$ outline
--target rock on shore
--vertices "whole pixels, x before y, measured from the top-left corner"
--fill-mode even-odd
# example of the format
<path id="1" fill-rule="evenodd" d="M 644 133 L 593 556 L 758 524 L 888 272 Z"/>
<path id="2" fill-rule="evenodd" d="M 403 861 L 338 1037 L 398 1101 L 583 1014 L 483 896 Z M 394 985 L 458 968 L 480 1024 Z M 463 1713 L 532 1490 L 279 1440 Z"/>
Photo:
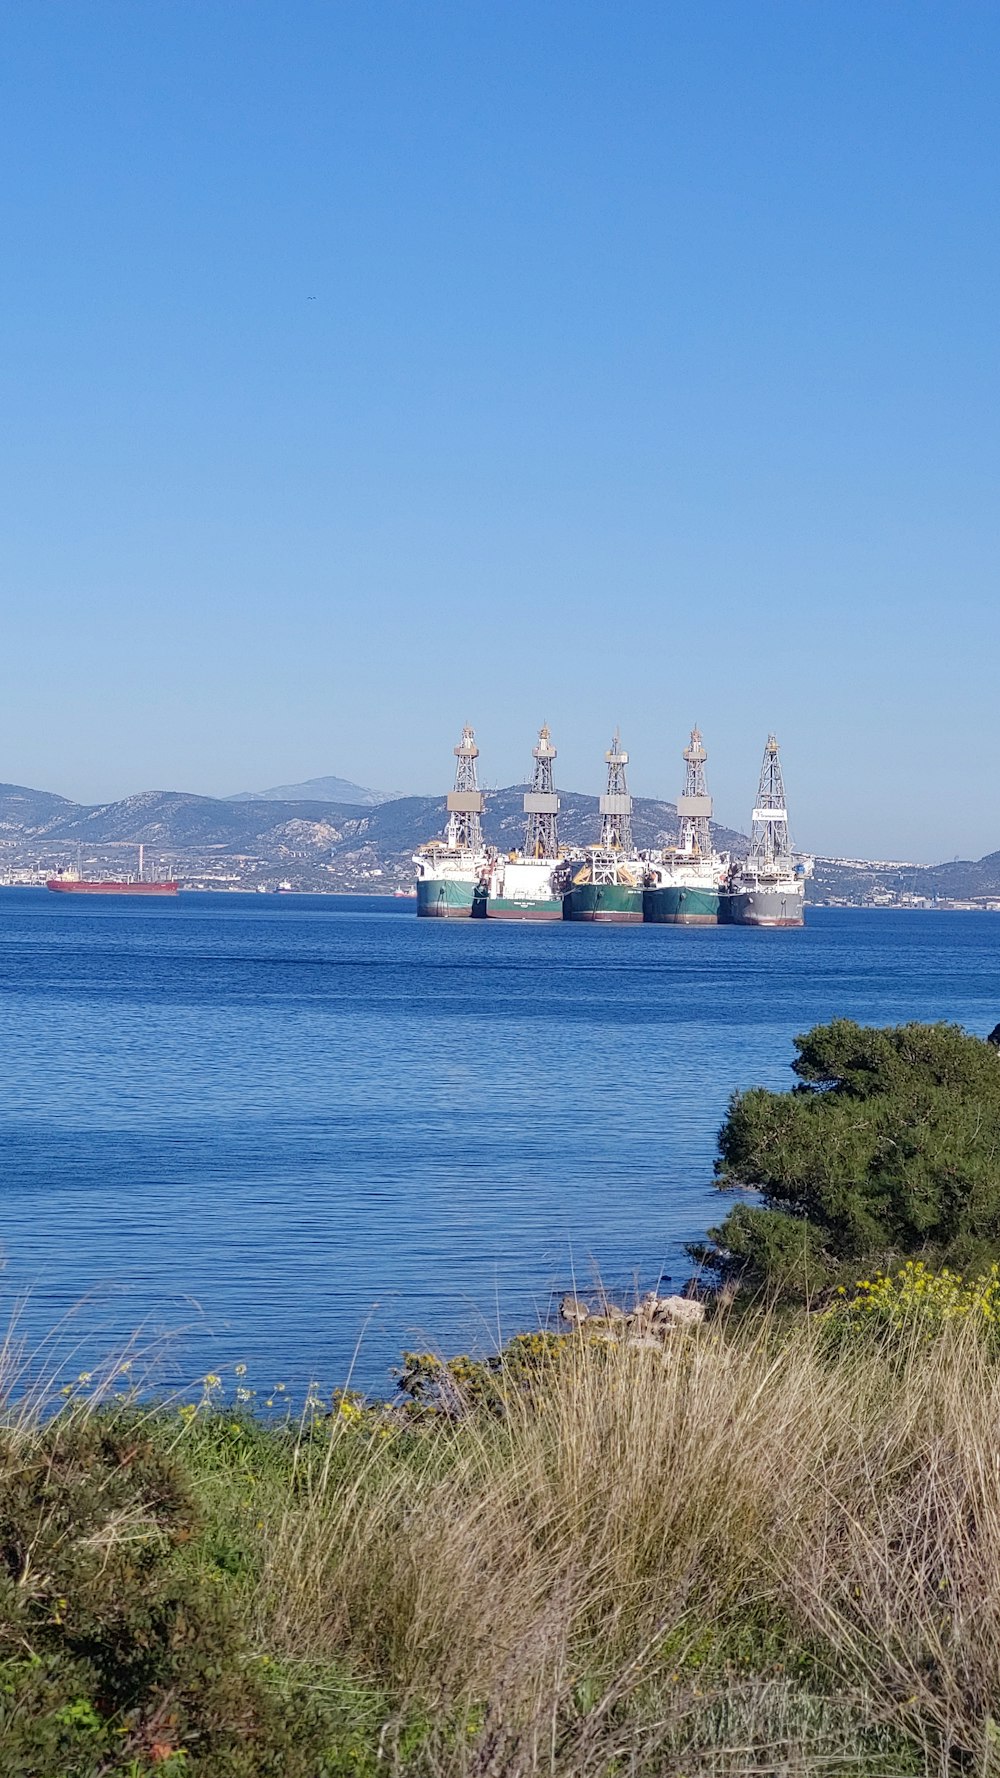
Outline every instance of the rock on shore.
<path id="1" fill-rule="evenodd" d="M 569 1293 L 561 1300 L 560 1309 L 561 1319 L 580 1329 L 586 1327 L 587 1335 L 634 1344 L 661 1344 L 675 1332 L 689 1330 L 701 1324 L 705 1317 L 705 1306 L 695 1299 L 676 1295 L 661 1297 L 651 1292 L 630 1312 L 615 1305 L 604 1304 L 595 1312 L 578 1296 Z"/>

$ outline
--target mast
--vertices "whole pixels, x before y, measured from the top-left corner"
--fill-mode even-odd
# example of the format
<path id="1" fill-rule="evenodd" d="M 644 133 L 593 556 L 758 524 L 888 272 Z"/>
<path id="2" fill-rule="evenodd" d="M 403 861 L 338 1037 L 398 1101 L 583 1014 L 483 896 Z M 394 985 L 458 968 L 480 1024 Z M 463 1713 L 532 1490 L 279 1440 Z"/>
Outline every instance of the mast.
<path id="1" fill-rule="evenodd" d="M 142 883 L 144 876 L 144 845 L 140 842 L 138 850 L 138 880 Z"/>
<path id="2" fill-rule="evenodd" d="M 766 872 L 791 872 L 793 863 L 788 828 L 787 811 L 777 741 L 772 733 L 765 746 L 756 804 L 753 810 L 751 841 L 747 862 L 750 868 Z"/>
<path id="3" fill-rule="evenodd" d="M 524 811 L 527 817 L 525 847 L 525 856 L 535 858 L 556 858 L 558 854 L 558 839 L 557 822 L 559 799 L 553 788 L 553 762 L 558 752 L 551 742 L 550 731 L 547 724 L 542 724 L 533 754 L 535 763 L 531 790 L 524 795 Z"/>
<path id="4" fill-rule="evenodd" d="M 473 728 L 467 724 L 463 726 L 462 742 L 453 749 L 457 761 L 454 788 L 447 796 L 448 821 L 447 842 L 450 849 L 478 852 L 482 850 L 483 842 L 481 818 L 484 806 L 484 797 L 478 786 L 476 761 L 479 755 Z"/>
<path id="5" fill-rule="evenodd" d="M 605 755 L 608 768 L 606 794 L 600 798 L 601 828 L 600 847 L 610 850 L 618 850 L 631 854 L 633 848 L 631 819 L 632 815 L 632 799 L 628 792 L 625 769 L 628 762 L 628 753 L 621 748 L 620 732 L 617 727 L 610 748 Z"/>
<path id="6" fill-rule="evenodd" d="M 708 794 L 705 775 L 706 752 L 700 733 L 696 726 L 691 731 L 689 744 L 682 754 L 686 767 L 684 791 L 677 803 L 679 822 L 679 850 L 709 859 L 713 851 L 710 824 L 713 807 L 711 798 Z"/>

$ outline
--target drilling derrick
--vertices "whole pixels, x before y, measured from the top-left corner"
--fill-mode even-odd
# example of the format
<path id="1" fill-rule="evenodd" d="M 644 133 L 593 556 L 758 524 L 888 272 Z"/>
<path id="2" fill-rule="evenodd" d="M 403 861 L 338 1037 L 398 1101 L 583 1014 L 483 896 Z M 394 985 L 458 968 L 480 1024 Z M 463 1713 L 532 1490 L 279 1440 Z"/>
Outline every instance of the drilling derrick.
<path id="1" fill-rule="evenodd" d="M 761 927 L 801 927 L 804 922 L 805 882 L 810 873 L 811 860 L 795 860 L 791 850 L 786 803 L 777 742 L 772 733 L 765 748 L 756 802 L 752 815 L 750 850 L 746 860 L 731 874 L 729 916 L 733 923 Z"/>
<path id="2" fill-rule="evenodd" d="M 712 811 L 712 800 L 707 791 L 705 772 L 707 756 L 700 733 L 696 727 L 691 730 L 690 743 L 683 753 L 686 768 L 684 791 L 677 804 L 679 820 L 679 849 L 682 853 L 696 855 L 707 860 L 712 853 L 710 822 Z"/>
<path id="3" fill-rule="evenodd" d="M 572 921 L 641 922 L 643 915 L 642 864 L 633 856 L 632 801 L 628 791 L 626 773 L 628 754 L 622 747 L 618 728 L 605 757 L 607 764 L 607 791 L 600 799 L 601 828 L 599 844 L 585 848 L 582 855 L 568 861 L 562 869 L 563 897 L 563 919 Z"/>
<path id="4" fill-rule="evenodd" d="M 763 873 L 790 873 L 793 867 L 784 790 L 777 742 L 772 733 L 768 738 L 763 758 L 756 804 L 752 813 L 752 834 L 747 864 L 750 869 Z"/>
<path id="5" fill-rule="evenodd" d="M 626 771 L 628 753 L 621 748 L 620 734 L 617 727 L 611 746 L 605 757 L 608 767 L 606 794 L 600 798 L 601 826 L 600 848 L 632 854 L 632 800 L 627 788 Z"/>
<path id="6" fill-rule="evenodd" d="M 478 786 L 476 761 L 479 754 L 473 729 L 465 724 L 461 743 L 453 749 L 457 760 L 454 790 L 447 795 L 448 822 L 447 843 L 450 849 L 471 852 L 481 852 L 483 844 L 481 819 L 484 805 L 483 795 Z"/>
<path id="7" fill-rule="evenodd" d="M 552 744 L 548 726 L 543 723 L 533 754 L 535 763 L 531 788 L 524 796 L 524 811 L 527 818 L 526 827 L 525 856 L 529 858 L 556 858 L 558 854 L 557 818 L 559 807 L 559 799 L 553 788 L 553 764 L 557 750 Z"/>

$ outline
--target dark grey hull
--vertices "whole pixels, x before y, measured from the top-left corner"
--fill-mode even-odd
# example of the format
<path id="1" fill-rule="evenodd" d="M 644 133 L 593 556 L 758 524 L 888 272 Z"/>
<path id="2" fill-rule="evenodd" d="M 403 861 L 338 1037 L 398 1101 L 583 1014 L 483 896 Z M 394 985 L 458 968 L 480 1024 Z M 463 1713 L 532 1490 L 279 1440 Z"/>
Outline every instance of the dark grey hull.
<path id="1" fill-rule="evenodd" d="M 804 896 L 801 889 L 780 887 L 775 889 L 736 889 L 731 896 L 729 918 L 733 923 L 764 927 L 801 927 L 804 923 Z"/>

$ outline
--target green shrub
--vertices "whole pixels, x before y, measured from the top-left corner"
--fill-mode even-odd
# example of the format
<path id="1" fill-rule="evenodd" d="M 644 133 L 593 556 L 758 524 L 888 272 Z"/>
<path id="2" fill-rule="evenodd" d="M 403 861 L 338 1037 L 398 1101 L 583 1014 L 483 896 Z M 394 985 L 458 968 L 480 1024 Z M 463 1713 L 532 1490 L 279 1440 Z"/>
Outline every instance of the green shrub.
<path id="1" fill-rule="evenodd" d="M 192 1499 L 178 1459 L 157 1445 L 140 1416 L 88 1414 L 71 1410 L 40 1430 L 0 1433 L 0 1733 L 4 1778 L 97 1778 L 98 1773 L 197 1772 L 216 1778 L 316 1778 L 322 1771 L 323 1726 L 304 1705 L 301 1693 L 250 1657 L 223 1585 L 199 1573 L 186 1552 L 199 1531 Z"/>
<path id="2" fill-rule="evenodd" d="M 1000 1057 L 995 1048 L 951 1025 L 908 1025 L 881 1030 L 839 1019 L 795 1039 L 797 1085 L 787 1093 L 756 1088 L 734 1094 L 720 1136 L 716 1174 L 720 1189 L 752 1188 L 762 1194 L 762 1205 L 739 1205 L 694 1253 L 720 1274 L 778 1294 L 805 1297 L 858 1275 L 856 1271 L 920 1255 L 932 1264 L 986 1266 L 1000 1251 Z"/>
<path id="3" fill-rule="evenodd" d="M 987 1340 L 995 1353 L 1000 1332 L 1000 1265 L 996 1264 L 971 1279 L 946 1267 L 937 1273 L 920 1261 L 909 1260 L 897 1273 L 878 1273 L 858 1281 L 852 1291 L 840 1286 L 835 1301 L 823 1313 L 823 1324 L 838 1341 L 842 1336 L 896 1334 L 923 1340 L 934 1338 L 950 1323 L 962 1323 Z"/>
<path id="4" fill-rule="evenodd" d="M 501 1418 L 505 1416 L 513 1394 L 528 1398 L 551 1377 L 552 1370 L 571 1343 L 567 1335 L 543 1330 L 513 1336 L 499 1352 L 481 1360 L 464 1354 L 445 1360 L 432 1353 L 404 1352 L 404 1363 L 398 1374 L 398 1388 L 406 1399 L 405 1419 L 411 1424 L 429 1416 L 457 1420 L 471 1412 L 482 1410 Z"/>

